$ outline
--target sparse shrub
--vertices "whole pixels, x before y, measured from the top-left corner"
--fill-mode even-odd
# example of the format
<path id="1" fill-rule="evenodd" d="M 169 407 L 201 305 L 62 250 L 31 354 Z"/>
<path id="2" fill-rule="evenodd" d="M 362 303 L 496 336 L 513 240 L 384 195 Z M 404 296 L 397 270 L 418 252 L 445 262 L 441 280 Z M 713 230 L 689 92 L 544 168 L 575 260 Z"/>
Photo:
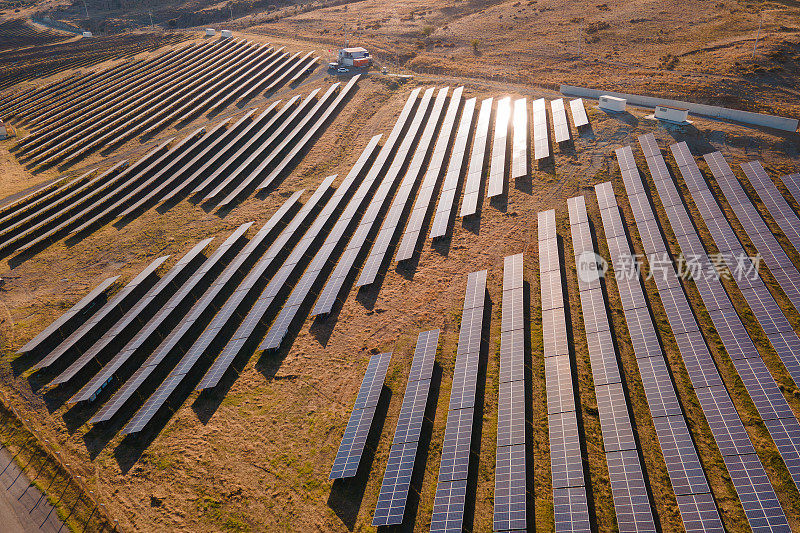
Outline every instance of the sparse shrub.
<path id="1" fill-rule="evenodd" d="M 473 53 L 477 54 L 479 49 L 480 41 L 477 39 L 473 39 L 471 42 L 472 50 L 473 48 Z"/>
<path id="2" fill-rule="evenodd" d="M 610 25 L 605 21 L 597 21 L 588 24 L 585 30 L 586 34 L 593 34 L 599 31 L 610 28 Z"/>
<path id="3" fill-rule="evenodd" d="M 422 29 L 422 33 L 426 38 L 431 36 L 430 35 L 436 30 L 433 26 L 429 25 L 425 25 Z"/>

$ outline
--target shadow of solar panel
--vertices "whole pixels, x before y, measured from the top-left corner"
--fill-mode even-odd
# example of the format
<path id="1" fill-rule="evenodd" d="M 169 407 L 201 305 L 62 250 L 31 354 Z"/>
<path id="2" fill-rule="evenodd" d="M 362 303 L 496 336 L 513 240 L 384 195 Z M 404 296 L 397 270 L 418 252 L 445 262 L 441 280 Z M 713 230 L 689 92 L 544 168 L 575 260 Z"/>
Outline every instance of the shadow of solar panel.
<path id="1" fill-rule="evenodd" d="M 590 525 L 587 500 L 584 487 L 572 487 L 570 488 L 554 488 L 553 493 L 554 505 L 554 530 L 557 532 L 590 532 Z"/>
<path id="2" fill-rule="evenodd" d="M 418 442 L 395 443 L 391 448 L 372 523 L 373 526 L 397 525 L 402 523 L 417 452 Z"/>
<path id="3" fill-rule="evenodd" d="M 450 482 L 439 482 L 437 486 L 431 520 L 431 525 L 430 529 L 431 533 L 448 533 L 459 532 L 463 530 L 463 520 L 466 503 L 466 498 L 467 480 L 457 480 Z"/>
<path id="4" fill-rule="evenodd" d="M 510 446 L 501 446 L 497 448 L 494 500 L 494 512 L 493 523 L 495 531 L 516 530 L 525 529 L 527 525 L 526 503 L 526 460 L 524 444 Z"/>
<path id="5" fill-rule="evenodd" d="M 92 311 L 98 301 L 120 276 L 107 278 L 80 300 L 66 312 L 48 326 L 16 352 L 19 354 L 26 353 L 33 351 L 44 342 L 48 340 L 58 331 L 72 320 L 76 320 L 84 315 L 91 316 L 88 312 Z"/>

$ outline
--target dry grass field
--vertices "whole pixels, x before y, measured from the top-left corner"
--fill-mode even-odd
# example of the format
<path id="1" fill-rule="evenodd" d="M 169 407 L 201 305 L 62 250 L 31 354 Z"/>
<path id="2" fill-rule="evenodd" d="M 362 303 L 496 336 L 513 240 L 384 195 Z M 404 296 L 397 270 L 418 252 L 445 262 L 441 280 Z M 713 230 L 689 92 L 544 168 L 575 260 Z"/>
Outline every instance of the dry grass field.
<path id="1" fill-rule="evenodd" d="M 388 133 L 413 87 L 465 85 L 465 97 L 555 98 L 558 83 L 685 99 L 795 117 L 800 113 L 797 60 L 800 56 L 800 6 L 795 2 L 710 1 L 575 3 L 561 0 L 413 2 L 362 1 L 337 5 L 315 2 L 248 14 L 231 23 L 239 36 L 286 45 L 293 50 L 336 50 L 345 38 L 371 49 L 390 71 L 418 72 L 403 86 L 376 72 L 359 82 L 356 92 L 288 177 L 266 196 L 248 198 L 222 217 L 184 200 L 163 214 L 151 209 L 121 228 L 108 225 L 75 243 L 58 242 L 18 265 L 0 261 L 0 390 L 42 439 L 46 437 L 122 531 L 332 531 L 374 531 L 371 522 L 419 331 L 442 329 L 427 419 L 405 529 L 421 532 L 429 529 L 452 378 L 467 273 L 487 268 L 491 321 L 486 358 L 478 379 L 480 427 L 472 532 L 492 530 L 503 257 L 523 252 L 530 307 L 529 400 L 530 512 L 535 531 L 551 531 L 553 516 L 539 288 L 536 212 L 556 208 L 566 277 L 568 322 L 574 351 L 590 505 L 598 531 L 617 531 L 580 305 L 566 205 L 567 197 L 585 195 L 599 253 L 608 256 L 593 185 L 612 180 L 636 252 L 642 252 L 613 149 L 632 144 L 641 170 L 646 168 L 636 137 L 653 131 L 665 155 L 671 143 L 685 140 L 696 157 L 719 149 L 734 169 L 742 162 L 758 158 L 773 177 L 798 171 L 799 134 L 746 127 L 698 117 L 691 126 L 663 126 L 644 117 L 653 111 L 633 108 L 623 115 L 608 115 L 586 100 L 591 126 L 566 147 L 553 146 L 553 160 L 510 186 L 504 203 L 484 202 L 475 220 L 455 219 L 451 237 L 434 245 L 427 239 L 412 265 L 389 268 L 369 290 L 348 290 L 329 317 L 305 321 L 280 351 L 237 358 L 236 372 L 211 394 L 182 393 L 169 418 L 161 417 L 137 438 L 121 438 L 122 421 L 97 429 L 86 424 L 98 407 L 70 408 L 64 404 L 71 390 L 41 395 L 37 377 L 14 362 L 14 352 L 105 278 L 116 274 L 129 281 L 156 257 L 170 253 L 169 267 L 201 239 L 214 235 L 214 247 L 244 221 L 260 227 L 292 192 L 304 188 L 303 202 L 326 175 L 347 173 L 372 135 Z M 663 532 L 684 530 L 653 427 L 614 280 L 606 280 L 606 293 L 657 522 Z M 748 532 L 745 517 L 684 367 L 652 280 L 645 285 L 684 411 L 727 531 Z M 726 385 L 774 485 L 794 531 L 800 531 L 800 495 L 734 369 L 691 282 L 686 289 Z M 330 482 L 327 478 L 370 354 L 392 351 L 386 388 L 360 475 L 351 483 Z M 8 141 L 0 141 L 0 200 L 56 177 L 55 170 L 32 174 L 15 160 Z M 795 414 L 800 416 L 800 390 L 783 368 L 754 319 L 745 322 Z M 147 146 L 131 140 L 111 153 L 93 155 L 72 172 L 143 154 Z M 221 113 L 162 131 L 153 142 L 245 112 L 232 105 Z M 285 88 L 272 99 L 329 86 L 333 79 L 320 70 L 297 89 Z M 712 241 L 676 170 L 671 169 L 705 243 Z M 773 291 L 798 332 L 800 319 L 779 289 Z M 760 12 L 764 16 L 758 53 L 751 57 Z M 737 307 L 746 307 L 737 287 L 726 286 Z M 681 252 L 667 224 L 663 224 L 673 252 Z M 700 164 L 714 191 L 719 192 L 707 168 Z M 654 203 L 659 219 L 666 220 L 662 205 Z M 778 233 L 763 204 L 757 206 Z M 73 516 L 71 527 L 84 526 Z"/>

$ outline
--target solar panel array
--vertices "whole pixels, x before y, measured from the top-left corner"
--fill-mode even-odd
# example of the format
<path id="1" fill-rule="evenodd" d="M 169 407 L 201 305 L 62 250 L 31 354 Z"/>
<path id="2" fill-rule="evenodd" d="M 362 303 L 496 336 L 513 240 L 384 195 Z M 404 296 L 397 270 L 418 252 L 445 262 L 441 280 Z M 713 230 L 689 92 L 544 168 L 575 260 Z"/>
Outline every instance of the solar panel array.
<path id="1" fill-rule="evenodd" d="M 629 413 L 630 409 L 621 376 L 609 321 L 605 311 L 607 303 L 596 273 L 600 272 L 599 268 L 589 268 L 596 257 L 583 195 L 568 199 L 570 222 L 579 289 L 590 360 L 592 368 L 600 422 L 618 526 L 620 531 L 656 531 L 653 516 L 639 458 L 639 452 Z"/>
<path id="2" fill-rule="evenodd" d="M 119 276 L 115 276 L 106 279 L 102 282 L 46 328 L 17 351 L 18 354 L 25 354 L 37 351 L 43 345 L 53 341 L 57 333 L 62 333 L 91 313 L 93 308 L 106 299 L 108 289 L 114 285 Z"/>
<path id="3" fill-rule="evenodd" d="M 115 315 L 131 306 L 139 297 L 141 292 L 153 284 L 156 271 L 170 256 L 162 256 L 153 261 L 140 273 L 110 299 L 70 335 L 33 366 L 33 370 L 40 370 L 51 366 L 67 354 L 75 351 L 94 330 L 102 328 L 103 324 L 109 320 L 112 320 Z"/>
<path id="4" fill-rule="evenodd" d="M 375 410 L 378 404 L 390 360 L 391 353 L 384 353 L 371 356 L 354 405 L 349 421 L 343 436 L 330 474 L 329 479 L 344 479 L 356 476 L 361 459 L 374 416 Z"/>
<path id="5" fill-rule="evenodd" d="M 782 182 L 789 192 L 792 197 L 796 202 L 800 202 L 800 174 L 796 173 L 795 174 L 785 175 L 780 178 Z"/>
<path id="6" fill-rule="evenodd" d="M 511 174 L 512 179 L 518 179 L 528 176 L 528 115 L 527 100 L 523 98 L 515 100 L 512 117 L 513 121 L 513 132 L 512 151 Z"/>
<path id="7" fill-rule="evenodd" d="M 746 331 L 721 283 L 716 278 L 695 283 L 726 349 L 761 417 L 765 420 L 784 420 L 780 425 L 767 426 L 796 484 L 800 485 L 800 425 L 792 412 L 781 391 Z M 761 279 L 755 276 L 744 280 L 734 277 L 734 281 L 740 286 L 743 295 L 764 332 L 794 380 L 800 378 L 800 360 L 794 348 L 800 346 L 800 340 Z M 725 239 L 725 235 L 735 235 L 720 209 L 714 202 L 704 202 L 701 214 L 705 220 L 716 219 L 716 224 L 708 226 L 712 236 L 720 250 L 749 261 L 747 254 L 737 238 Z M 680 154 L 681 171 L 689 175 L 700 173 L 685 143 L 672 146 L 674 153 Z M 698 188 L 689 193 L 700 198 L 704 192 L 710 195 L 710 189 L 702 182 L 697 180 Z M 702 262 L 709 264 L 711 260 L 700 245 L 691 252 L 698 255 Z M 670 220 L 689 216 L 682 207 L 668 214 Z M 693 231 L 685 236 L 676 237 L 681 245 L 693 236 L 699 242 L 699 235 Z M 661 186 L 662 190 L 676 187 L 667 173 Z M 649 134 L 642 142 L 655 147 L 655 138 Z M 651 157 L 663 161 L 660 152 Z"/>
<path id="8" fill-rule="evenodd" d="M 555 521 L 555 531 L 589 531 L 590 527 L 575 401 L 562 286 L 561 267 L 557 239 L 555 210 L 549 210 L 538 213 L 538 236 L 541 286 L 543 338 L 551 465 Z"/>
<path id="9" fill-rule="evenodd" d="M 417 181 L 421 173 L 437 128 L 449 90 L 448 86 L 439 90 L 433 106 L 414 153 L 373 244 L 361 273 L 356 283 L 358 287 L 372 284 L 375 280 L 388 252 L 397 229 L 401 223 L 409 199 L 415 190 Z"/>
<path id="10" fill-rule="evenodd" d="M 568 141 L 570 138 L 569 126 L 563 100 L 559 98 L 551 101 L 551 110 L 553 118 L 554 136 L 556 142 L 560 143 Z"/>
<path id="11" fill-rule="evenodd" d="M 480 360 L 487 270 L 469 273 L 468 277 L 448 412 L 436 493 L 430 527 L 431 532 L 457 531 L 462 529 L 465 508 L 466 490 L 470 460 L 474 409 Z"/>
<path id="12" fill-rule="evenodd" d="M 589 125 L 589 121 L 585 109 L 584 104 L 582 99 L 578 98 L 570 101 L 570 106 L 572 114 L 573 122 L 574 126 L 578 128 Z"/>
<path id="13" fill-rule="evenodd" d="M 394 435 L 385 472 L 372 521 L 373 526 L 397 525 L 402 523 L 412 476 L 417 454 L 419 441 L 429 394 L 434 363 L 440 330 L 431 330 L 419 334 L 400 413 Z"/>
<path id="14" fill-rule="evenodd" d="M 754 189 L 772 217 L 796 251 L 800 252 L 800 220 L 759 162 L 752 161 L 740 165 Z"/>
<path id="15" fill-rule="evenodd" d="M 55 88 L 48 92 L 48 98 L 34 106 L 24 100 L 17 102 L 13 108 L 15 115 L 31 122 L 34 132 L 20 141 L 18 155 L 25 164 L 42 168 L 54 165 L 67 166 L 76 160 L 102 148 L 119 145 L 139 134 L 151 134 L 176 121 L 186 120 L 209 108 L 219 108 L 247 88 L 245 97 L 255 95 L 268 82 L 270 91 L 283 83 L 299 68 L 306 64 L 310 55 L 289 58 L 269 45 L 255 45 L 244 40 L 220 39 L 190 46 L 147 60 L 116 67 L 106 74 L 87 76 L 67 87 Z"/>
<path id="16" fill-rule="evenodd" d="M 532 105 L 533 111 L 533 130 L 534 158 L 537 160 L 548 158 L 550 154 L 550 149 L 549 145 L 546 107 L 546 103 L 544 99 L 538 99 L 533 101 Z"/>
<path id="17" fill-rule="evenodd" d="M 308 249 L 316 240 L 321 229 L 327 221 L 339 200 L 348 190 L 344 183 L 342 195 L 335 196 L 324 205 L 314 221 L 261 293 L 210 369 L 206 373 L 201 384 L 209 380 L 219 381 L 234 359 L 268 311 L 272 303 Z M 194 305 L 154 354 L 155 358 L 161 360 L 187 335 L 195 335 L 204 316 L 210 312 L 212 304 L 221 294 L 227 294 L 233 276 L 252 253 L 252 247 L 243 249 Z M 155 415 L 171 394 L 188 375 L 205 352 L 214 336 L 205 336 L 201 342 L 196 339 L 164 381 L 143 405 L 123 430 L 125 434 L 140 432 Z M 224 300 L 237 303 L 228 307 L 225 313 L 216 313 L 221 317 L 226 317 L 251 290 L 268 261 L 287 247 L 284 242 L 279 249 L 275 245 L 280 241 L 276 240 L 273 246 L 249 273 L 231 297 Z M 335 176 L 326 178 L 308 203 L 316 205 L 330 187 Z"/>
<path id="18" fill-rule="evenodd" d="M 510 97 L 506 97 L 499 100 L 495 114 L 495 119 L 494 132 L 487 190 L 487 197 L 490 198 L 504 194 L 505 184 L 506 152 L 507 153 L 509 121 L 511 117 L 511 102 Z"/>
<path id="19" fill-rule="evenodd" d="M 71 180 L 62 179 L 55 188 L 30 198 L 0 218 L 0 251 L 8 253 L 30 253 L 67 234 L 82 234 L 112 220 L 129 218 L 152 203 L 168 201 L 192 186 L 199 193 L 213 185 L 220 191 L 230 184 L 237 185 L 237 195 L 248 186 L 239 179 L 258 165 L 284 155 L 280 151 L 294 143 L 286 132 L 292 126 L 294 135 L 304 131 L 295 121 L 310 118 L 323 102 L 330 104 L 323 114 L 326 120 L 336 108 L 336 84 L 326 93 L 327 97 L 315 102 L 317 90 L 308 95 L 301 105 L 296 105 L 301 96 L 295 96 L 279 110 L 279 101 L 273 103 L 253 120 L 254 109 L 248 112 L 235 124 L 228 129 L 229 118 L 207 132 L 204 128 L 197 129 L 172 146 L 173 138 L 161 143 L 132 165 L 123 160 L 96 177 L 93 170 Z M 339 97 L 356 82 L 354 77 Z M 313 127 L 317 132 L 322 124 L 318 121 Z M 301 141 L 307 144 L 311 139 L 305 138 Z"/>
<path id="20" fill-rule="evenodd" d="M 788 523 L 775 493 L 770 484 L 742 422 L 738 416 L 704 340 L 671 262 L 664 265 L 664 272 L 670 272 L 668 276 L 658 275 L 654 277 L 666 314 L 699 401 L 721 453 L 750 525 L 754 531 L 789 530 Z M 654 213 L 650 205 L 643 205 L 641 211 L 635 211 L 634 216 L 646 254 L 651 257 L 666 254 L 666 244 L 659 231 Z M 644 185 L 639 174 L 631 147 L 625 147 L 615 150 L 628 196 L 645 193 Z M 648 145 L 644 154 L 653 160 L 658 147 Z M 685 160 L 678 160 L 679 165 L 685 164 Z M 742 464 L 747 464 L 747 469 L 742 469 Z"/>
<path id="21" fill-rule="evenodd" d="M 800 275 L 797 268 L 781 246 L 750 200 L 720 152 L 715 152 L 704 156 L 725 198 L 764 262 L 796 310 L 800 310 L 800 287 L 796 283 Z M 727 252 L 729 248 L 728 242 L 719 243 L 720 252 Z M 688 147 L 680 143 L 676 148 L 685 151 L 688 155 Z M 736 250 L 737 239 L 730 243 L 731 250 Z M 787 236 L 792 243 L 791 232 Z"/>
<path id="22" fill-rule="evenodd" d="M 503 282 L 498 419 L 493 526 L 495 531 L 525 530 L 527 526 L 526 437 L 525 350 L 523 263 L 523 253 L 505 257 Z"/>
<path id="23" fill-rule="evenodd" d="M 489 129 L 493 98 L 489 98 L 482 101 L 473 138 L 472 148 L 466 177 L 460 214 L 461 217 L 474 215 L 477 211 L 484 164 L 485 154 L 488 141 Z"/>
<path id="24" fill-rule="evenodd" d="M 463 165 L 466 156 L 476 101 L 475 97 L 466 100 L 462 111 L 459 125 L 453 145 L 439 200 L 431 227 L 430 238 L 435 239 L 443 237 L 447 234 L 453 208 L 455 204 Z"/>
<path id="25" fill-rule="evenodd" d="M 433 93 L 433 88 L 426 90 L 411 122 L 387 172 L 382 173 L 382 170 L 389 159 L 418 100 L 418 96 L 421 89 L 417 87 L 410 95 L 395 125 L 372 165 L 365 181 L 369 182 L 376 181 L 382 174 L 382 178 L 367 207 L 359 225 L 349 240 L 341 258 L 321 291 L 313 309 L 311 315 L 327 314 L 331 312 L 341 290 L 356 261 L 367 238 L 371 231 L 401 169 L 421 124 Z"/>
<path id="26" fill-rule="evenodd" d="M 632 251 L 628 243 L 624 224 L 619 212 L 611 181 L 595 185 L 604 230 L 610 253 L 611 264 L 617 279 L 617 286 L 634 353 L 658 440 L 685 529 L 688 533 L 704 531 L 722 532 L 724 529 L 707 481 L 670 375 L 668 362 L 661 347 L 638 274 L 632 261 Z M 596 384 L 620 381 L 619 369 L 616 365 L 605 368 L 605 376 L 593 359 L 591 363 Z M 587 336 L 587 342 L 602 351 L 601 335 Z M 702 506 L 703 512 L 697 510 Z"/>
<path id="27" fill-rule="evenodd" d="M 335 260 L 340 241 L 358 219 L 358 212 L 375 183 L 376 174 L 369 174 L 360 184 L 323 243 L 317 251 L 303 275 L 295 286 L 259 348 L 263 350 L 278 349 L 287 333 L 292 322 L 325 268 Z M 349 192 L 351 183 L 357 179 L 376 150 L 381 135 L 376 135 L 371 140 L 334 195 L 343 196 Z"/>
<path id="28" fill-rule="evenodd" d="M 423 226 L 430 210 L 430 205 L 437 187 L 447 152 L 460 106 L 463 87 L 457 87 L 452 95 L 445 115 L 429 162 L 416 199 L 399 245 L 396 260 L 403 261 L 411 259 L 418 243 Z"/>

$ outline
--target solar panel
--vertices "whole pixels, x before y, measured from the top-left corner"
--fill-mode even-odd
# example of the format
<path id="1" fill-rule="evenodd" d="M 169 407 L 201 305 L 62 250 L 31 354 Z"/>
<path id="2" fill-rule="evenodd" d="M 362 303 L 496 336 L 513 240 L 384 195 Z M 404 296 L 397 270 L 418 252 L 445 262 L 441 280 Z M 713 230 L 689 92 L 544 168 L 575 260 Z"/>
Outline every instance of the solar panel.
<path id="1" fill-rule="evenodd" d="M 800 198 L 800 174 L 796 173 L 782 176 L 780 180 L 784 185 L 789 193 L 797 203 Z"/>
<path id="2" fill-rule="evenodd" d="M 252 138 L 253 132 L 257 131 L 262 125 L 276 117 L 276 110 L 281 100 L 272 103 L 255 118 L 251 118 L 254 110 L 243 116 L 234 128 L 236 134 L 230 138 L 226 137 L 226 142 L 201 166 L 190 175 L 185 181 L 192 184 L 203 178 L 202 182 L 191 191 L 193 194 L 202 192 L 208 189 L 216 178 L 215 171 L 221 165 L 228 161 L 236 149 L 244 139 Z"/>
<path id="3" fill-rule="evenodd" d="M 357 212 L 374 184 L 374 180 L 368 176 L 359 186 L 340 215 L 339 218 L 314 256 L 304 274 L 293 289 L 287 300 L 286 304 L 277 317 L 259 348 L 264 350 L 280 348 L 279 347 L 298 311 L 327 264 L 334 260 L 333 254 L 345 232 L 349 230 L 357 216 Z M 381 136 L 376 134 L 371 140 L 353 167 L 333 196 L 348 196 L 352 185 L 361 173 L 364 167 L 376 149 Z"/>
<path id="4" fill-rule="evenodd" d="M 460 480 L 466 480 L 468 476 L 474 410 L 469 408 L 451 409 L 448 413 L 439 472 L 439 483 Z"/>
<path id="5" fill-rule="evenodd" d="M 345 99 L 352 91 L 361 75 L 357 75 L 352 78 L 339 93 L 334 100 L 305 132 L 302 138 L 296 141 L 291 149 L 275 167 L 265 179 L 257 186 L 256 190 L 262 190 L 270 186 L 288 166 L 309 144 L 312 139 L 323 127 Z M 265 168 L 265 162 L 262 162 L 257 169 L 222 202 L 220 206 L 228 204 L 245 186 L 250 178 L 258 175 L 259 169 Z M 284 146 L 288 146 L 290 139 L 286 138 L 275 150 L 281 151 Z M 299 135 L 301 129 L 306 127 L 302 120 L 295 130 Z M 309 121 L 312 115 L 308 115 Z"/>
<path id="6" fill-rule="evenodd" d="M 33 366 L 33 370 L 39 370 L 50 366 L 66 354 L 71 351 L 89 335 L 94 333 L 96 328 L 105 320 L 116 312 L 128 308 L 137 297 L 140 286 L 147 287 L 152 284 L 155 271 L 170 257 L 166 255 L 158 258 L 152 262 L 85 322 L 42 359 Z"/>
<path id="7" fill-rule="evenodd" d="M 500 383 L 499 390 L 497 444 L 498 448 L 525 443 L 525 412 L 524 379 Z"/>
<path id="8" fill-rule="evenodd" d="M 584 104 L 582 99 L 579 98 L 569 101 L 572 114 L 573 124 L 576 128 L 588 125 L 589 123 L 588 117 L 585 110 Z"/>
<path id="9" fill-rule="evenodd" d="M 575 411 L 567 411 L 560 413 L 552 413 L 548 415 L 549 427 L 550 449 L 553 489 L 584 486 L 583 468 L 581 457 L 579 433 Z"/>
<path id="10" fill-rule="evenodd" d="M 527 100 L 524 98 L 514 100 L 513 117 L 512 115 L 513 125 L 512 158 L 511 165 L 511 175 L 512 179 L 518 179 L 528 176 L 528 113 Z"/>
<path id="11" fill-rule="evenodd" d="M 568 141 L 570 138 L 570 133 L 563 101 L 564 100 L 560 98 L 551 101 L 551 110 L 553 118 L 554 136 L 556 142 L 560 143 Z"/>
<path id="12" fill-rule="evenodd" d="M 495 474 L 494 509 L 493 525 L 495 531 L 518 530 L 523 529 L 527 526 L 526 475 L 526 452 L 524 443 L 510 446 L 501 446 L 497 448 Z"/>
<path id="13" fill-rule="evenodd" d="M 676 496 L 678 507 L 682 517 L 687 533 L 701 532 L 718 533 L 723 533 L 725 529 L 719 516 L 713 496 L 709 493 L 700 494 L 678 495 Z"/>
<path id="14" fill-rule="evenodd" d="M 487 197 L 491 198 L 502 194 L 505 186 L 505 178 L 506 156 L 508 141 L 509 120 L 511 117 L 511 101 L 509 96 L 498 101 L 497 109 L 496 109 L 493 141 L 487 192 Z"/>
<path id="15" fill-rule="evenodd" d="M 331 199 L 319 213 L 314 212 L 319 208 L 335 177 L 327 177 L 304 205 L 234 290 L 215 317 L 187 353 L 194 353 L 198 358 L 222 331 L 230 331 L 226 326 L 243 301 L 249 297 L 254 288 L 284 251 L 296 234 L 310 237 L 299 242 L 280 268 L 272 277 L 229 340 L 225 347 L 213 363 L 197 386 L 196 390 L 212 388 L 218 384 L 260 321 L 264 317 L 278 290 L 282 289 L 289 275 L 297 265 L 298 257 L 308 249 L 333 208 Z M 300 232 L 303 224 L 311 214 L 316 214 L 318 218 L 304 234 Z M 208 298 L 212 299 L 224 288 L 220 284 Z"/>
<path id="16" fill-rule="evenodd" d="M 439 334 L 439 330 L 432 330 L 419 335 L 410 373 L 389 457 L 373 519 L 373 526 L 389 525 L 402 523 L 409 488 L 415 462 L 418 443 L 431 382 L 433 363 Z"/>
<path id="17" fill-rule="evenodd" d="M 422 227 L 429 211 L 432 198 L 438 183 L 444 161 L 451 138 L 456 117 L 460 106 L 463 87 L 457 87 L 453 93 L 443 120 L 435 145 L 416 200 L 399 245 L 396 259 L 398 262 L 411 259 L 418 242 Z"/>
<path id="18" fill-rule="evenodd" d="M 431 228 L 430 237 L 433 239 L 443 237 L 447 234 L 451 213 L 454 206 L 462 169 L 465 158 L 476 101 L 475 97 L 465 101 L 456 135 L 451 152 L 450 159 L 443 183 L 439 201 Z"/>
<path id="19" fill-rule="evenodd" d="M 390 451 L 386 469 L 372 522 L 372 526 L 383 526 L 401 524 L 403 520 L 407 497 L 418 447 L 418 441 L 393 444 Z"/>
<path id="20" fill-rule="evenodd" d="M 571 488 L 554 488 L 553 492 L 554 522 L 554 531 L 559 532 L 591 532 L 589 517 L 588 507 L 586 495 L 584 487 L 573 487 Z"/>
<path id="21" fill-rule="evenodd" d="M 512 330 L 504 332 L 501 337 L 499 382 L 514 381 L 523 379 L 525 362 L 524 358 L 525 330 Z"/>
<path id="22" fill-rule="evenodd" d="M 136 325 L 142 325 L 142 315 L 155 310 L 150 308 L 161 293 L 172 294 L 169 289 L 174 289 L 173 282 L 188 266 L 210 243 L 214 238 L 209 238 L 200 242 L 186 254 L 162 277 L 97 341 L 90 347 L 82 353 L 80 357 L 63 372 L 48 384 L 52 386 L 65 383 L 70 380 L 114 341 L 119 341 L 118 337 L 136 321 Z"/>
<path id="23" fill-rule="evenodd" d="M 653 416 L 653 422 L 670 479 L 673 491 L 676 496 L 709 493 L 710 491 L 706 478 L 685 420 L 682 414 L 667 416 Z"/>
<path id="24" fill-rule="evenodd" d="M 106 279 L 102 282 L 46 328 L 17 351 L 18 354 L 33 352 L 43 343 L 50 340 L 55 334 L 85 316 L 94 311 L 101 299 L 107 297 L 106 292 L 120 276 L 115 276 Z"/>
<path id="25" fill-rule="evenodd" d="M 285 139 L 298 118 L 304 119 L 324 105 L 333 97 L 338 86 L 333 84 L 318 101 L 316 97 L 321 89 L 315 89 L 301 100 L 299 95 L 292 98 L 233 154 L 208 177 L 205 181 L 216 182 L 221 176 L 222 178 L 210 192 L 206 194 L 203 200 L 208 201 L 218 197 L 241 175 L 248 175 L 262 162 L 265 154 L 268 159 L 276 157 L 266 152 L 271 148 L 275 148 L 274 143 Z"/>
<path id="26" fill-rule="evenodd" d="M 384 261 L 394 235 L 400 223 L 408 201 L 413 192 L 417 180 L 421 172 L 440 118 L 449 89 L 446 87 L 439 90 L 431 112 L 411 160 L 374 242 L 361 273 L 356 283 L 357 287 L 373 284 L 375 280 L 379 270 Z"/>
<path id="27" fill-rule="evenodd" d="M 461 217 L 474 215 L 477 211 L 486 149 L 488 141 L 488 132 L 490 121 L 493 98 L 489 98 L 482 101 L 473 138 L 472 149 L 464 187 L 464 191 L 460 213 Z"/>
<path id="28" fill-rule="evenodd" d="M 373 195 L 358 227 L 351 237 L 339 262 L 323 288 L 312 311 L 312 316 L 330 313 L 335 303 L 339 293 L 357 258 L 365 241 L 377 219 L 379 212 L 382 208 L 398 176 L 421 125 L 434 90 L 430 87 L 425 93 L 406 132 L 387 172 L 383 173 L 379 186 Z M 372 166 L 365 180 L 376 179 L 388 160 L 410 115 L 420 90 L 416 88 L 411 94 L 399 118 Z"/>
<path id="29" fill-rule="evenodd" d="M 653 518 L 649 498 L 642 473 L 638 453 L 634 450 L 611 452 L 607 452 L 607 459 L 617 524 L 620 531 L 626 531 L 653 532 L 657 531 Z"/>
<path id="30" fill-rule="evenodd" d="M 709 489 L 692 439 L 687 426 L 649 313 L 640 282 L 636 279 L 623 283 L 617 283 L 621 298 L 634 304 L 623 308 L 639 370 L 658 439 L 674 491 L 678 498 L 682 518 L 687 531 L 694 531 L 707 524 L 710 528 L 721 527 L 721 521 L 712 497 L 709 507 Z M 721 385 L 721 381 L 699 329 L 686 333 L 674 335 L 695 390 L 710 391 L 709 385 Z M 604 226 L 622 223 L 620 213 L 614 206 L 611 187 L 609 182 L 606 186 L 596 186 L 598 198 L 602 196 L 606 199 L 608 208 L 600 211 Z M 622 239 L 616 238 L 620 254 L 630 254 L 628 243 Z M 651 143 L 642 143 L 653 154 L 658 152 L 654 137 Z M 718 408 L 705 405 L 704 414 L 719 413 Z M 612 261 L 614 268 L 620 256 L 612 253 Z"/>
<path id="31" fill-rule="evenodd" d="M 739 498 L 753 531 L 791 531 L 787 520 L 765 471 L 757 455 L 753 453 L 744 455 L 724 456 L 725 463 L 734 485 L 747 485 L 753 489 L 747 492 L 738 491 Z"/>
<path id="32" fill-rule="evenodd" d="M 390 352 L 372 356 L 369 361 L 351 415 L 330 474 L 329 479 L 343 479 L 352 477 L 356 475 L 383 385 L 391 356 Z"/>
<path id="33" fill-rule="evenodd" d="M 93 424 L 109 420 L 127 401 L 130 397 L 164 359 L 187 331 L 191 322 L 202 306 L 195 302 L 188 314 L 183 315 L 176 326 L 167 335 L 156 349 L 129 379 L 89 422 Z M 83 396 L 72 400 L 79 401 L 86 399 L 90 392 L 89 388 L 91 384 L 95 394 L 118 367 L 120 367 L 171 314 L 174 307 L 165 307 L 163 312 L 157 313 L 148 323 L 92 381 L 77 394 Z M 169 304 L 178 305 L 199 281 L 204 279 L 214 266 L 226 256 L 229 249 L 241 239 L 252 224 L 252 222 L 241 225 L 231 234 L 200 267 L 193 275 L 170 300 Z M 102 381 L 95 381 L 102 375 L 106 378 Z"/>
<path id="34" fill-rule="evenodd" d="M 534 158 L 538 160 L 546 158 L 550 156 L 550 150 L 548 138 L 547 116 L 546 109 L 546 103 L 544 99 L 537 99 L 532 102 L 533 120 L 533 131 L 534 153 Z"/>
<path id="35" fill-rule="evenodd" d="M 587 335 L 587 342 L 592 370 L 594 385 L 598 386 L 621 382 L 621 380 L 611 333 L 610 331 L 600 331 Z"/>
<path id="36" fill-rule="evenodd" d="M 463 530 L 463 520 L 466 503 L 466 499 L 467 479 L 448 482 L 439 482 L 437 485 L 431 521 L 430 533 L 448 533 Z"/>

